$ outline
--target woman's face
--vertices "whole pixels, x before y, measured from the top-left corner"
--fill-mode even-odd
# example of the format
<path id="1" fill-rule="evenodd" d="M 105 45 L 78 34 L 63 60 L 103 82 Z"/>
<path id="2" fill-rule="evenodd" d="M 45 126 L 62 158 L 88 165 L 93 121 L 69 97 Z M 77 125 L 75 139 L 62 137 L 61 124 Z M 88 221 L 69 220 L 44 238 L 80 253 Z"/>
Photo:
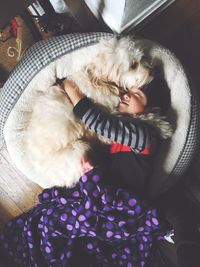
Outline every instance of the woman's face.
<path id="1" fill-rule="evenodd" d="M 118 107 L 118 111 L 121 113 L 126 113 L 132 115 L 143 113 L 147 104 L 147 98 L 145 94 L 139 89 L 135 88 L 131 88 L 131 90 L 120 96 L 120 102 Z"/>

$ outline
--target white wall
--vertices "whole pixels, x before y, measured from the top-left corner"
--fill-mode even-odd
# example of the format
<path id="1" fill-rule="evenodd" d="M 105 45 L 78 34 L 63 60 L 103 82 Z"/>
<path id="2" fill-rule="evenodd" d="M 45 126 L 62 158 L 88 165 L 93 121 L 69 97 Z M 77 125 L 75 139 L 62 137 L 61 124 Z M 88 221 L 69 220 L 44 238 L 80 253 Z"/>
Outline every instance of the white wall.
<path id="1" fill-rule="evenodd" d="M 97 18 L 101 17 L 108 26 L 115 32 L 120 33 L 127 29 L 129 26 L 133 27 L 137 25 L 146 18 L 161 7 L 167 6 L 175 0 L 84 0 L 87 5 L 93 13 Z"/>
<path id="2" fill-rule="evenodd" d="M 87 5 L 93 13 L 97 18 L 100 16 L 102 17 L 104 21 L 112 30 L 116 32 L 120 32 L 121 26 L 122 21 L 123 19 L 125 4 L 126 0 L 84 0 Z"/>

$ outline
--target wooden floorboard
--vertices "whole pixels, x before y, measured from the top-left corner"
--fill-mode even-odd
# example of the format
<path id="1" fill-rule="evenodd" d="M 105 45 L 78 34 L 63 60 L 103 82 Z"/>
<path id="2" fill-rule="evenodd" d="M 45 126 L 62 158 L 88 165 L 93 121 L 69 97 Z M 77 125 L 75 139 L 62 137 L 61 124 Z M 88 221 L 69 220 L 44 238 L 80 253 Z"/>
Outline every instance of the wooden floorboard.
<path id="1" fill-rule="evenodd" d="M 27 179 L 22 173 L 15 168 L 11 160 L 5 147 L 0 150 L 0 228 L 7 221 L 12 218 L 26 211 L 30 208 L 37 203 L 37 195 L 41 192 L 41 188 Z"/>

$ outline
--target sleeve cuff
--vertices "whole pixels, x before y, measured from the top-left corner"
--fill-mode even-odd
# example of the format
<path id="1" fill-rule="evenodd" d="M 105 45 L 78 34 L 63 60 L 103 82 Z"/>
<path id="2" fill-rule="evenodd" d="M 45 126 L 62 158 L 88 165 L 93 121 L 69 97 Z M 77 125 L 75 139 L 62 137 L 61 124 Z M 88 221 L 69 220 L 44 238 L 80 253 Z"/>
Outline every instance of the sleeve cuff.
<path id="1" fill-rule="evenodd" d="M 94 104 L 86 97 L 83 98 L 74 106 L 73 111 L 75 115 L 81 119 L 82 119 L 82 118 L 88 110 L 92 108 Z"/>

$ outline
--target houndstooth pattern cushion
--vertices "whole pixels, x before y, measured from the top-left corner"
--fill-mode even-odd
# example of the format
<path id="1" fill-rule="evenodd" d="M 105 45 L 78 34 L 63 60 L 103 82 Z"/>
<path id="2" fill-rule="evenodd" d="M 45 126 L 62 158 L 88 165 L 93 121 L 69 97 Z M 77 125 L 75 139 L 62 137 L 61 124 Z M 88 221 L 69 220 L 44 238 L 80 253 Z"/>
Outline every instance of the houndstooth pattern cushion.
<path id="1" fill-rule="evenodd" d="M 12 72 L 7 81 L 2 89 L 2 93 L 0 97 L 0 139 L 4 140 L 3 139 L 3 129 L 6 121 L 12 109 L 23 92 L 26 87 L 32 79 L 40 70 L 53 61 L 57 59 L 63 55 L 85 46 L 91 45 L 98 42 L 102 38 L 111 36 L 111 34 L 105 33 L 86 33 L 82 34 L 78 33 L 76 34 L 70 34 L 51 38 L 47 40 L 40 41 L 31 47 L 24 55 L 22 59 Z"/>
<path id="2" fill-rule="evenodd" d="M 184 174 L 193 161 L 195 155 L 199 152 L 200 146 L 200 104 L 197 96 L 195 92 L 195 91 L 192 92 L 191 101 L 191 118 L 190 125 L 188 128 L 187 139 L 184 146 L 182 151 L 180 153 L 179 159 L 178 159 L 174 168 L 169 176 L 169 179 L 167 179 L 165 184 L 162 185 L 162 190 L 159 192 L 160 194 L 165 192 L 179 180 L 180 176 L 184 175 Z M 154 191 L 152 194 L 153 195 Z"/>

